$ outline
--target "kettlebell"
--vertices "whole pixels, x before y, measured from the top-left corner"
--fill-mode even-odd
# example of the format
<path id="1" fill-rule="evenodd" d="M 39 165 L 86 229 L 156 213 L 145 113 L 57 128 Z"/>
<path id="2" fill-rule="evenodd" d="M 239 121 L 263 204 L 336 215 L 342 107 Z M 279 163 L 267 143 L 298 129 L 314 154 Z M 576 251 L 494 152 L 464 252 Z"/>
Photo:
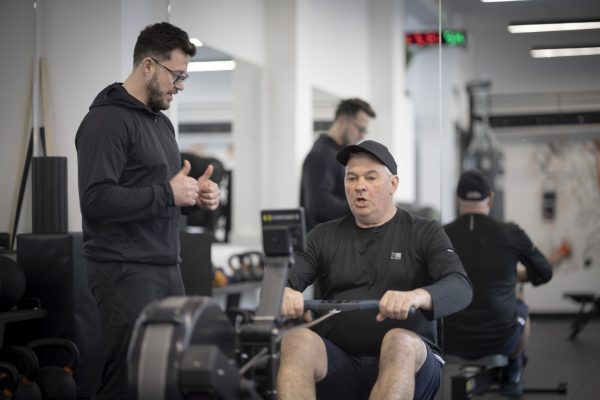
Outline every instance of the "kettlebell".
<path id="1" fill-rule="evenodd" d="M 18 372 L 14 366 L 8 363 L 4 362 L 0 362 L 0 400 L 5 400 L 12 399 L 13 395 L 17 388 L 19 380 L 19 376 Z"/>
<path id="2" fill-rule="evenodd" d="M 13 345 L 0 350 L 0 361 L 9 363 L 17 369 L 19 375 L 19 381 L 17 389 L 14 393 L 13 400 L 42 400 L 42 394 L 36 382 L 39 364 L 36 354 L 33 350 L 25 346 Z"/>
<path id="3" fill-rule="evenodd" d="M 250 269 L 251 275 L 253 280 L 257 281 L 261 281 L 263 279 L 264 271 L 264 256 L 262 252 L 256 251 L 250 251 L 245 253 L 244 257 Z"/>
<path id="4" fill-rule="evenodd" d="M 244 282 L 249 281 L 252 279 L 249 267 L 245 262 L 245 253 L 240 253 L 238 254 L 234 254 L 229 257 L 228 263 L 231 270 L 233 274 L 233 282 Z"/>
<path id="5" fill-rule="evenodd" d="M 235 282 L 255 281 L 262 280 L 264 267 L 264 258 L 263 254 L 257 251 L 250 251 L 231 255 L 228 262 L 230 268 L 233 272 Z"/>
<path id="6" fill-rule="evenodd" d="M 37 380 L 40 389 L 44 400 L 75 400 L 77 396 L 77 386 L 74 377 L 74 370 L 78 363 L 80 358 L 80 353 L 78 348 L 71 340 L 59 338 L 41 338 L 33 341 L 27 346 L 36 352 L 40 363 Z M 55 361 L 65 359 L 57 356 L 58 352 L 67 354 L 66 362 Z M 45 365 L 48 356 L 51 352 L 53 365 Z"/>

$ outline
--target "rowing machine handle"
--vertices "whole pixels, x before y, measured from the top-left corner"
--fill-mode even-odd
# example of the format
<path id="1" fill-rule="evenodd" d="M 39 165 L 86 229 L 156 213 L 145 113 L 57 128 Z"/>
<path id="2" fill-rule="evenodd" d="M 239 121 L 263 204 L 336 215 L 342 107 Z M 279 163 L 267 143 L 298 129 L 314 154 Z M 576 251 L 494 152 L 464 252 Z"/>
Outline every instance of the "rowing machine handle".
<path id="1" fill-rule="evenodd" d="M 304 310 L 321 311 L 329 311 L 335 309 L 342 311 L 375 310 L 379 309 L 379 300 L 373 299 L 361 300 L 360 301 L 354 300 L 304 300 Z M 413 306 L 409 309 L 409 317 L 413 316 L 417 309 Z"/>

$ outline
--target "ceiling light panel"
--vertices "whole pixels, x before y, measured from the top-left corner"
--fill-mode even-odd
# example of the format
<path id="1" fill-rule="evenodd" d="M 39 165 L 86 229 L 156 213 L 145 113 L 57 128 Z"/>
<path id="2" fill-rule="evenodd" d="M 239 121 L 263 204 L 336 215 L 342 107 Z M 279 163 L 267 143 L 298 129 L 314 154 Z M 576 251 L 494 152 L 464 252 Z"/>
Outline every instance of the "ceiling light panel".
<path id="1" fill-rule="evenodd" d="M 194 72 L 217 71 L 221 71 L 234 70 L 236 65 L 235 61 L 231 60 L 227 61 L 209 61 L 189 62 L 187 72 Z"/>
<path id="2" fill-rule="evenodd" d="M 555 31 L 589 30 L 594 29 L 600 29 L 600 21 L 565 21 L 563 22 L 555 22 L 533 23 L 512 23 L 507 28 L 509 32 L 514 33 L 550 32 Z"/>
<path id="3" fill-rule="evenodd" d="M 583 56 L 600 55 L 600 46 L 593 47 L 582 47 L 560 48 L 535 48 L 530 50 L 530 53 L 533 58 L 547 58 L 562 57 Z"/>

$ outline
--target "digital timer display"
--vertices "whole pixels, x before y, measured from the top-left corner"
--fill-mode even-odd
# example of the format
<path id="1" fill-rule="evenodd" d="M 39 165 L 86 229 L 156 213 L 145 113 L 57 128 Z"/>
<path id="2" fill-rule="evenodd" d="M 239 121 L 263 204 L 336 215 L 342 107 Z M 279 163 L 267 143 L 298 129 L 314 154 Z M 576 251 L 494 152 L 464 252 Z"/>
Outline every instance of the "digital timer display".
<path id="1" fill-rule="evenodd" d="M 466 46 L 466 34 L 464 31 L 447 29 L 442 31 L 441 34 L 437 31 L 410 32 L 405 34 L 406 44 L 422 47 L 432 46 L 441 44 L 453 47 L 462 46 L 462 47 Z"/>

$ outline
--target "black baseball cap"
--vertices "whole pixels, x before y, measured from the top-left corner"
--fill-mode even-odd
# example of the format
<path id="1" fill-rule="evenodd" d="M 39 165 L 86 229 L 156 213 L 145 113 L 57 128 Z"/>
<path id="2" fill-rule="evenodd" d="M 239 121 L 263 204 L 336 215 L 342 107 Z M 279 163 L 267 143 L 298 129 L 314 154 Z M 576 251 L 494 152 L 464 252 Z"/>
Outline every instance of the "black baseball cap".
<path id="1" fill-rule="evenodd" d="M 346 166 L 350 156 L 350 154 L 357 153 L 367 153 L 374 157 L 389 169 L 393 175 L 397 175 L 397 165 L 393 157 L 386 146 L 372 140 L 367 140 L 360 143 L 346 146 L 338 152 L 336 158 L 340 164 Z"/>
<path id="2" fill-rule="evenodd" d="M 473 201 L 483 200 L 489 196 L 491 192 L 491 186 L 488 180 L 480 171 L 474 170 L 470 170 L 463 173 L 460 178 L 458 183 L 456 192 L 458 197 L 464 200 Z"/>

